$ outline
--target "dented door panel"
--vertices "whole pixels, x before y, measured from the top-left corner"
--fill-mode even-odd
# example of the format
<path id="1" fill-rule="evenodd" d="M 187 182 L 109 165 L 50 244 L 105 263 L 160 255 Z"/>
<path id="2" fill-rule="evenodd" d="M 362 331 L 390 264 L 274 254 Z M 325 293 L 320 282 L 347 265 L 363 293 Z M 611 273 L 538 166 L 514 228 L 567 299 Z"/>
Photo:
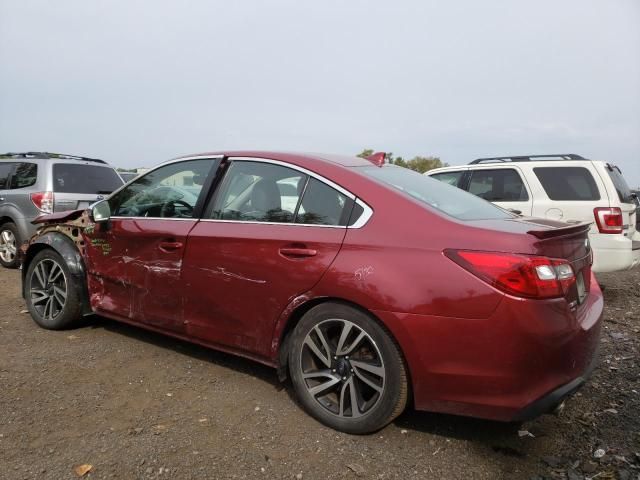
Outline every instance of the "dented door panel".
<path id="1" fill-rule="evenodd" d="M 253 351 L 261 355 L 268 355 L 274 325 L 281 312 L 297 296 L 309 290 L 320 280 L 339 252 L 347 228 L 325 228 L 316 226 L 282 225 L 205 220 L 198 223 L 190 234 L 183 263 L 183 280 L 185 295 L 185 321 L 187 334 L 207 342 L 212 342 L 245 351 Z"/>
<path id="2" fill-rule="evenodd" d="M 114 218 L 108 231 L 98 227 L 93 229 L 87 242 L 89 271 L 88 279 L 91 305 L 94 310 L 100 313 L 123 316 L 131 320 L 175 331 L 183 331 L 180 273 L 187 235 L 195 224 L 196 220 L 125 218 Z"/>

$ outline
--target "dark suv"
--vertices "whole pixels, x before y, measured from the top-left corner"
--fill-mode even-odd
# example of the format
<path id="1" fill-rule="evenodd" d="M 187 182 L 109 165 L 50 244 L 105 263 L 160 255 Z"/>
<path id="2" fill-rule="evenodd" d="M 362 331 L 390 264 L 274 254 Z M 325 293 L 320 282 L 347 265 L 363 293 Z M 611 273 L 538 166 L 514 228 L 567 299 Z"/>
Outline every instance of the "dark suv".
<path id="1" fill-rule="evenodd" d="M 35 232 L 36 227 L 30 222 L 41 214 L 84 208 L 120 187 L 124 183 L 114 168 L 101 160 L 62 154 L 57 154 L 42 152 L 0 154 L 0 265 L 14 269 L 19 263 L 17 248 Z"/>

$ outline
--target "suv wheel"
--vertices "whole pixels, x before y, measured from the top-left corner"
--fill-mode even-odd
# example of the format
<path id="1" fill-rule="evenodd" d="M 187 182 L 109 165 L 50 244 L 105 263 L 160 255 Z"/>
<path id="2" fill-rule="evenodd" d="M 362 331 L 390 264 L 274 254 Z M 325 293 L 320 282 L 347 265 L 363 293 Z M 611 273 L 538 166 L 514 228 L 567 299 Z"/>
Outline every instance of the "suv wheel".
<path id="1" fill-rule="evenodd" d="M 400 414 L 406 406 L 408 393 L 406 370 L 401 353 L 395 342 L 379 323 L 362 311 L 343 304 L 325 303 L 315 307 L 305 314 L 294 330 L 289 353 L 289 365 L 292 381 L 297 397 L 304 408 L 315 418 L 334 429 L 348 433 L 361 434 L 373 432 L 385 426 Z"/>
<path id="2" fill-rule="evenodd" d="M 35 322 L 43 328 L 57 330 L 69 328 L 82 317 L 81 302 L 77 293 L 79 289 L 65 262 L 59 254 L 50 249 L 45 249 L 37 254 L 30 264 L 25 275 L 26 299 L 27 308 Z"/>
<path id="3" fill-rule="evenodd" d="M 17 254 L 17 250 L 20 244 L 18 230 L 15 224 L 11 222 L 7 222 L 0 226 L 0 264 L 6 268 L 17 268 L 19 265 L 19 258 Z"/>

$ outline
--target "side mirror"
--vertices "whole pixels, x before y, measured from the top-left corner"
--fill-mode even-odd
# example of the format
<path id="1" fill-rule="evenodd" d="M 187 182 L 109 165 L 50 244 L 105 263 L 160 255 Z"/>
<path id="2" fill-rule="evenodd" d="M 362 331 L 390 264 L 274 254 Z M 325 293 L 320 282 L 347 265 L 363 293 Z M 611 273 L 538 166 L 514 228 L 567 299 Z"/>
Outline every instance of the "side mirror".
<path id="1" fill-rule="evenodd" d="M 99 223 L 109 221 L 111 212 L 110 207 L 108 201 L 104 200 L 96 203 L 92 206 L 91 211 L 91 215 L 95 223 Z"/>

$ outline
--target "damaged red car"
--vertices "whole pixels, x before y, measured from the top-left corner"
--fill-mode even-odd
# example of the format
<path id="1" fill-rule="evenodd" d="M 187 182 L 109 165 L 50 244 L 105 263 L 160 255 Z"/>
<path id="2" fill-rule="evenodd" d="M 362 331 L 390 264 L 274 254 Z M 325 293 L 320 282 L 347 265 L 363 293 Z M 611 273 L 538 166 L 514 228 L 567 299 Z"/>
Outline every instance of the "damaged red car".
<path id="1" fill-rule="evenodd" d="M 190 156 L 163 163 L 85 211 L 55 213 L 37 218 L 40 228 L 23 253 L 23 295 L 33 319 L 44 328 L 61 329 L 82 324 L 83 316 L 96 314 L 249 358 L 276 368 L 283 379 L 289 378 L 301 405 L 320 422 L 347 433 L 367 433 L 381 428 L 398 416 L 410 402 L 417 409 L 509 421 L 526 420 L 551 410 L 582 385 L 594 366 L 604 299 L 592 272 L 588 225 L 573 225 L 517 216 L 475 196 L 405 168 L 359 158 L 326 155 L 261 152 L 228 152 Z"/>

